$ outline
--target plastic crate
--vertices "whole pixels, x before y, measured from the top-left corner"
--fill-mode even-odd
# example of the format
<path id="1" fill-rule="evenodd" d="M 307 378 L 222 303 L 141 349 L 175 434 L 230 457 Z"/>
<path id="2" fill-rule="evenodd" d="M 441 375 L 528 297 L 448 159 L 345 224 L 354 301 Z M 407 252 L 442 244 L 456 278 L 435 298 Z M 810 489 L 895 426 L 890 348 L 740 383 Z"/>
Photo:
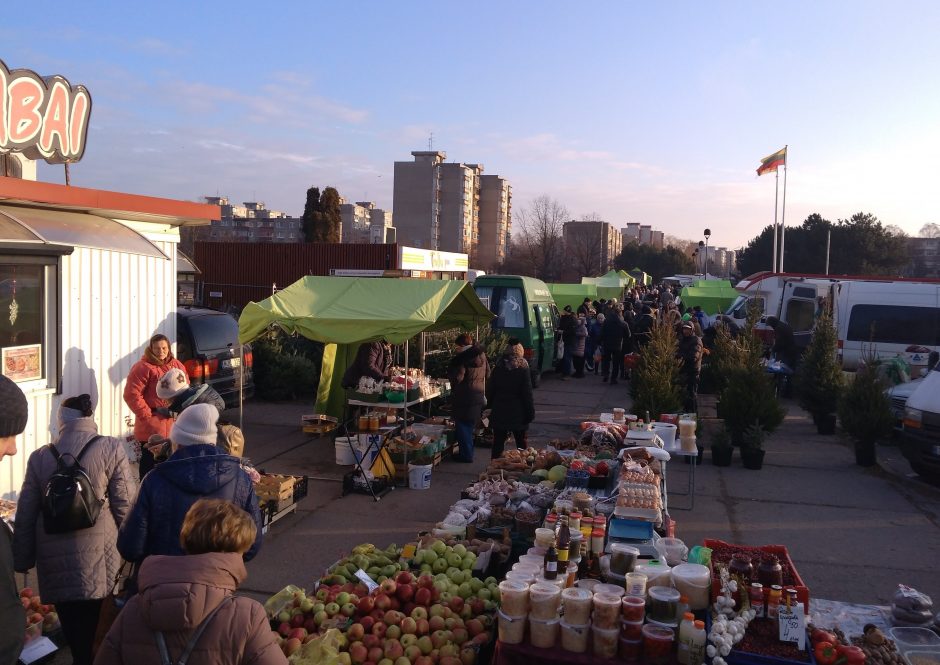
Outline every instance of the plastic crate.
<path id="1" fill-rule="evenodd" d="M 817 665 L 811 645 L 810 635 L 807 635 L 805 643 L 807 647 L 806 652 L 808 656 L 808 660 L 794 660 L 763 655 L 741 651 L 737 648 L 732 649 L 728 656 L 724 657 L 724 659 L 728 665 Z M 711 629 L 711 611 L 706 611 L 706 635 Z M 710 663 L 710 658 L 705 660 Z"/>
<path id="2" fill-rule="evenodd" d="M 784 588 L 796 588 L 799 602 L 803 603 L 805 613 L 809 614 L 810 595 L 809 590 L 803 581 L 789 555 L 787 547 L 780 545 L 749 546 L 732 544 L 716 539 L 704 539 L 703 545 L 709 548 L 722 547 L 756 549 L 762 552 L 776 555 L 781 562 L 786 562 L 793 572 L 793 584 L 783 584 Z M 720 581 L 712 564 L 712 600 L 716 599 L 720 592 Z M 769 587 L 764 587 L 765 603 L 769 592 Z M 759 563 L 758 561 L 755 565 L 755 570 Z"/>

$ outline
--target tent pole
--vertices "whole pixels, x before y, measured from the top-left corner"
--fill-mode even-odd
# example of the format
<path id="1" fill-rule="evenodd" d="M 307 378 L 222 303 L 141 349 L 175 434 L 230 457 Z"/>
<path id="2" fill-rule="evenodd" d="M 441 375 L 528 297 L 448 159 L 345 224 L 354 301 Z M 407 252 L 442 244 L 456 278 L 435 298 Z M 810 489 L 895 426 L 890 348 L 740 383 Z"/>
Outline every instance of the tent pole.
<path id="1" fill-rule="evenodd" d="M 243 413 L 244 391 L 244 383 L 245 361 L 244 344 L 240 344 L 240 359 L 239 382 L 239 429 L 243 429 Z"/>
<path id="2" fill-rule="evenodd" d="M 411 341 L 406 339 L 404 345 L 404 358 L 405 378 L 405 382 L 404 386 L 405 390 L 405 397 L 403 410 L 404 424 L 407 427 L 408 417 L 408 379 L 409 371 L 408 373 L 409 355 L 409 342 Z"/>

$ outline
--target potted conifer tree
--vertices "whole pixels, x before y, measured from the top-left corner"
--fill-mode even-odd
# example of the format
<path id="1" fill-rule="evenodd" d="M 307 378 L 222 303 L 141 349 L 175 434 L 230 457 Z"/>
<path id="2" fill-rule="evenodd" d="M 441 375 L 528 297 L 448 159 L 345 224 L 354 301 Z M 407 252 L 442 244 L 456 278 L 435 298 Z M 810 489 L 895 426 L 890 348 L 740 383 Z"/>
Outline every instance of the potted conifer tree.
<path id="1" fill-rule="evenodd" d="M 720 429 L 716 430 L 712 436 L 711 441 L 712 464 L 715 466 L 722 466 L 726 467 L 731 465 L 734 449 L 731 443 L 730 436 L 727 430 L 722 426 Z"/>
<path id="2" fill-rule="evenodd" d="M 638 414 L 650 413 L 653 418 L 657 418 L 664 413 L 677 413 L 683 405 L 680 377 L 681 362 L 677 357 L 678 342 L 674 330 L 669 326 L 658 322 L 653 325 L 649 342 L 640 350 L 637 364 L 633 371 L 631 383 L 631 392 L 633 399 L 633 409 Z"/>
<path id="3" fill-rule="evenodd" d="M 863 361 L 858 368 L 853 379 L 849 383 L 838 405 L 838 416 L 843 428 L 854 440 L 856 463 L 861 466 L 873 466 L 876 462 L 876 443 L 879 438 L 890 434 L 893 424 L 893 418 L 888 398 L 885 393 L 886 384 L 878 371 L 878 362 L 873 352 L 869 349 L 863 352 Z"/>
<path id="4" fill-rule="evenodd" d="M 741 442 L 741 448 L 740 452 L 744 468 L 752 470 L 761 470 L 765 451 L 763 447 L 763 443 L 767 435 L 766 431 L 759 422 L 756 422 L 743 431 Z"/>
<path id="5" fill-rule="evenodd" d="M 796 379 L 800 406 L 811 414 L 819 434 L 831 435 L 835 433 L 837 407 L 844 387 L 842 368 L 837 356 L 837 335 L 830 310 L 827 306 L 816 321 L 811 340 L 803 357 Z"/>

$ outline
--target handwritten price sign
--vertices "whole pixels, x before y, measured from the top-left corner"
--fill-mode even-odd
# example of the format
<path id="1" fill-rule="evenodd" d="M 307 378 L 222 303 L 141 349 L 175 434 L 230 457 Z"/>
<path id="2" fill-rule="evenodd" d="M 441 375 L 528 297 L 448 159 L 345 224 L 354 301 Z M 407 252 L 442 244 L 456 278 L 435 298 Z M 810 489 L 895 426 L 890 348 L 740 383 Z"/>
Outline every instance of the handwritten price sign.
<path id="1" fill-rule="evenodd" d="M 804 649 L 806 636 L 805 617 L 802 603 L 794 603 L 788 609 L 785 605 L 781 604 L 778 611 L 779 640 L 785 642 L 796 642 L 799 649 Z"/>

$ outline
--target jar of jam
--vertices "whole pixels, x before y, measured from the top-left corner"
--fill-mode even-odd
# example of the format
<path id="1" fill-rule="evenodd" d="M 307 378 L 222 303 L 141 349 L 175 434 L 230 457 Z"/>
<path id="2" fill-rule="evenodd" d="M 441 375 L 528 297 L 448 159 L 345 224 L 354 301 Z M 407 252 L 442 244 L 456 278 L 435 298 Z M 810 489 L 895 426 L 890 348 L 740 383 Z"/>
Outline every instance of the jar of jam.
<path id="1" fill-rule="evenodd" d="M 792 588 L 788 588 L 784 590 L 785 595 L 783 600 L 781 600 L 781 604 L 785 604 L 788 608 L 795 608 L 796 604 L 799 602 L 798 597 L 798 593 L 796 589 Z"/>
<path id="2" fill-rule="evenodd" d="M 573 531 L 580 531 L 580 527 L 582 518 L 582 514 L 577 511 L 572 511 L 569 516 L 569 527 L 573 533 Z"/>
<path id="3" fill-rule="evenodd" d="M 746 593 L 746 589 L 749 587 L 753 573 L 753 565 L 749 557 L 742 553 L 735 553 L 732 557 L 728 567 L 730 575 L 737 580 L 739 590 L 732 592 L 732 597 L 736 603 L 736 607 L 741 608 L 742 589 Z"/>
<path id="4" fill-rule="evenodd" d="M 591 551 L 599 556 L 603 554 L 604 550 L 605 531 L 596 527 L 591 534 Z"/>
<path id="5" fill-rule="evenodd" d="M 651 665 L 665 665 L 671 659 L 674 636 L 672 629 L 652 624 L 645 624 L 642 629 L 643 641 L 643 661 Z"/>
<path id="6" fill-rule="evenodd" d="M 757 570 L 757 578 L 759 582 L 765 586 L 779 585 L 783 585 L 782 567 L 777 556 L 772 554 L 765 554 L 762 558 Z"/>
<path id="7" fill-rule="evenodd" d="M 764 596 L 763 585 L 757 581 L 751 584 L 749 591 L 750 606 L 756 613 L 755 618 L 762 618 L 764 615 Z"/>
<path id="8" fill-rule="evenodd" d="M 369 430 L 369 417 L 366 415 L 360 415 L 358 418 L 358 430 L 363 432 Z"/>
<path id="9" fill-rule="evenodd" d="M 551 529 L 554 533 L 558 520 L 558 515 L 553 512 L 547 515 L 545 520 L 544 527 Z"/>
<path id="10" fill-rule="evenodd" d="M 782 587 L 779 585 L 772 585 L 768 594 L 766 606 L 766 617 L 769 619 L 777 619 L 779 607 L 782 595 Z"/>
<path id="11" fill-rule="evenodd" d="M 369 429 L 373 431 L 378 431 L 380 428 L 380 419 L 378 414 L 373 414 L 369 416 Z"/>

